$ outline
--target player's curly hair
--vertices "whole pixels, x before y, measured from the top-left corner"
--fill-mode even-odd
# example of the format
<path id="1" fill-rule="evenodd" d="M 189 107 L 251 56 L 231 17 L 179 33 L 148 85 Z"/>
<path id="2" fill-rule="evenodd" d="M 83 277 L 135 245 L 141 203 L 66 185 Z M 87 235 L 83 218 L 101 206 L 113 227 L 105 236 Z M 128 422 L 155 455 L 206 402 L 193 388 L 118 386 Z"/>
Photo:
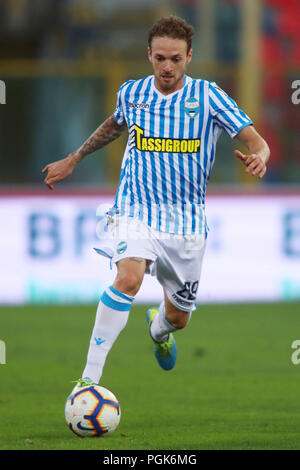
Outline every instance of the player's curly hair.
<path id="1" fill-rule="evenodd" d="M 148 44 L 151 49 L 152 38 L 157 37 L 168 37 L 176 39 L 184 39 L 187 43 L 187 52 L 189 52 L 191 48 L 192 44 L 192 38 L 194 34 L 194 28 L 190 25 L 184 20 L 176 16 L 172 15 L 171 16 L 162 18 L 155 22 L 149 32 L 148 39 Z"/>

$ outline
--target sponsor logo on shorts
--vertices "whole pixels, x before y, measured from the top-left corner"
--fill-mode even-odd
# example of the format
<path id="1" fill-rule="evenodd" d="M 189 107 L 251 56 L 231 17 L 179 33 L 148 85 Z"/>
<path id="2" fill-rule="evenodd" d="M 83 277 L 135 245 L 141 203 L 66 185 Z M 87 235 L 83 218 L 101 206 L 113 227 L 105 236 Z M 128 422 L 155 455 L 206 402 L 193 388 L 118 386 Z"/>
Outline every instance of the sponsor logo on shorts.
<path id="1" fill-rule="evenodd" d="M 174 293 L 173 295 L 172 293 L 172 296 L 176 302 L 180 305 L 184 307 L 190 307 L 193 302 L 192 301 L 188 301 L 184 300 L 178 296 L 178 295 Z"/>
<path id="2" fill-rule="evenodd" d="M 127 247 L 127 243 L 124 241 L 123 241 L 119 243 L 117 247 L 117 252 L 118 254 L 122 254 L 126 251 Z"/>

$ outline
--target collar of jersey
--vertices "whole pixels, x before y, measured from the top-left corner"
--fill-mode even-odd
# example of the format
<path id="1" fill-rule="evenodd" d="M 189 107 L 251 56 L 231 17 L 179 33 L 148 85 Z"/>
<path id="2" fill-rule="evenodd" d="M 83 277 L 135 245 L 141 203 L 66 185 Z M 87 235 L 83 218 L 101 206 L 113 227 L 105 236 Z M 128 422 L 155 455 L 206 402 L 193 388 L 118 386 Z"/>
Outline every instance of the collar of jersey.
<path id="1" fill-rule="evenodd" d="M 163 99 L 169 99 L 175 95 L 177 94 L 180 95 L 183 91 L 186 85 L 188 84 L 189 80 L 190 76 L 189 78 L 186 74 L 184 77 L 184 82 L 183 87 L 169 94 L 165 95 L 158 90 L 155 86 L 155 76 L 153 75 L 152 81 L 152 85 L 154 90 L 157 95 Z"/>

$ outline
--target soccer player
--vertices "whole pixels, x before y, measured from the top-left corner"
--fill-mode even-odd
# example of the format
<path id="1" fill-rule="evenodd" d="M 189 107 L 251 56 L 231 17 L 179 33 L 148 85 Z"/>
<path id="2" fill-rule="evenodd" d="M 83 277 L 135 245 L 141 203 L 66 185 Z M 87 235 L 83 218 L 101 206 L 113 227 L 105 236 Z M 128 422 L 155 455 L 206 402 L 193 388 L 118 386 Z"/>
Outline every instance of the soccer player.
<path id="1" fill-rule="evenodd" d="M 160 19 L 154 24 L 149 33 L 148 44 L 148 57 L 153 67 L 154 74 L 138 80 L 128 80 L 118 90 L 116 111 L 96 130 L 80 148 L 63 159 L 47 165 L 42 172 L 47 172 L 45 183 L 52 191 L 54 184 L 70 175 L 78 163 L 87 155 L 103 147 L 118 137 L 128 128 L 129 136 L 121 167 L 120 181 L 114 205 L 107 213 L 108 228 L 114 240 L 113 249 L 109 255 L 118 268 L 114 283 L 104 291 L 99 303 L 89 347 L 86 366 L 77 387 L 100 381 L 104 364 L 109 351 L 127 322 L 132 303 L 142 283 L 145 272 L 155 276 L 163 288 L 164 298 L 158 308 L 150 308 L 147 313 L 150 335 L 153 341 L 155 356 L 160 366 L 166 370 L 172 369 L 176 363 L 177 351 L 174 333 L 186 326 L 194 309 L 207 235 L 205 212 L 205 195 L 206 187 L 214 161 L 217 140 L 223 129 L 232 138 L 236 138 L 245 144 L 249 151 L 246 155 L 235 149 L 235 154 L 246 167 L 246 171 L 259 178 L 264 176 L 270 152 L 268 145 L 255 129 L 251 120 L 224 91 L 213 82 L 189 77 L 185 72 L 192 58 L 192 44 L 193 28 L 180 18 L 173 16 Z"/>

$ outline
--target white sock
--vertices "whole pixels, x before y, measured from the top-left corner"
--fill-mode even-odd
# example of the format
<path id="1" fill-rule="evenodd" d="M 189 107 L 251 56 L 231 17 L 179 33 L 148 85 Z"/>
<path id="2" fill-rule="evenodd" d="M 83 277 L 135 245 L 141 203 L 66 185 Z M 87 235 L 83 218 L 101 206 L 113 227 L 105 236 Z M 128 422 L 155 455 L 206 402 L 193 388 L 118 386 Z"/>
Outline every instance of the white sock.
<path id="1" fill-rule="evenodd" d="M 161 343 L 167 340 L 169 333 L 173 332 L 178 331 L 173 325 L 169 323 L 165 316 L 165 306 L 164 301 L 160 305 L 159 310 L 159 314 L 155 316 L 151 324 L 150 333 L 152 337 L 157 343 Z M 190 320 L 192 312 L 185 312 L 188 316 L 188 320 L 187 325 Z"/>
<path id="2" fill-rule="evenodd" d="M 128 319 L 131 306 L 134 298 L 120 292 L 111 285 L 104 292 L 98 305 L 95 322 L 90 342 L 86 366 L 81 377 L 89 377 L 97 384 L 99 383 L 107 355 L 120 333 L 126 325 Z"/>
<path id="3" fill-rule="evenodd" d="M 159 310 L 159 314 L 154 316 L 154 318 L 151 324 L 150 331 L 151 336 L 157 343 L 161 343 L 167 340 L 168 336 L 169 333 L 177 330 L 174 326 L 169 323 L 165 317 L 165 309 L 164 300 L 160 305 Z"/>

